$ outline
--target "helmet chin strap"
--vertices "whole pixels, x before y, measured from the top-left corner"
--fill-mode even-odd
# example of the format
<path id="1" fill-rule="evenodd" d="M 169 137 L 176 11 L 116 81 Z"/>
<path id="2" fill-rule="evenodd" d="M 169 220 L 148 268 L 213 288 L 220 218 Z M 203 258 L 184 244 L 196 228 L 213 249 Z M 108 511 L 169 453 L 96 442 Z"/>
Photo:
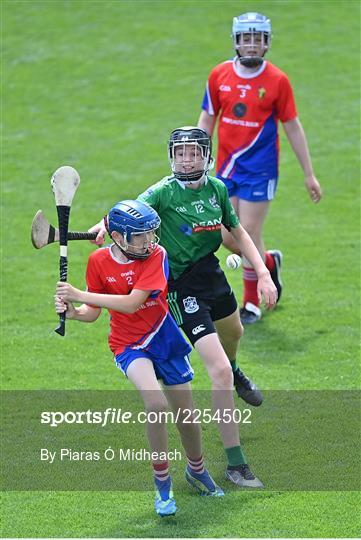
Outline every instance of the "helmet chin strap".
<path id="1" fill-rule="evenodd" d="M 236 51 L 239 61 L 244 67 L 251 68 L 260 66 L 264 62 L 264 58 L 259 56 L 241 56 L 238 51 L 237 49 Z"/>
<path id="2" fill-rule="evenodd" d="M 191 173 L 187 173 L 175 172 L 173 173 L 177 179 L 183 182 L 197 182 L 204 175 L 204 171 L 198 171 Z"/>
<path id="3" fill-rule="evenodd" d="M 183 173 L 179 173 L 173 172 L 173 173 L 177 179 L 181 181 L 185 184 L 193 185 L 198 183 L 205 179 L 208 174 L 210 169 L 212 169 L 214 165 L 214 161 L 213 157 L 211 157 L 207 168 L 205 171 L 201 171 L 194 173 L 193 174 L 194 178 L 188 176 L 193 176 Z"/>
<path id="4" fill-rule="evenodd" d="M 202 184 L 205 180 L 206 176 L 207 173 L 205 172 L 199 179 L 195 180 L 186 180 L 182 182 L 186 185 L 198 185 Z"/>

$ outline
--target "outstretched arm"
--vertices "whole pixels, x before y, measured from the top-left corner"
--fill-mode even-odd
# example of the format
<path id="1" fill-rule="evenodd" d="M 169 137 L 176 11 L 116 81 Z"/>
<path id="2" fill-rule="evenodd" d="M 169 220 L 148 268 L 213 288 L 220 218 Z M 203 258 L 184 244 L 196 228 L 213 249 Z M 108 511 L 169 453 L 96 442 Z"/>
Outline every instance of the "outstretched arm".
<path id="1" fill-rule="evenodd" d="M 146 300 L 152 291 L 143 291 L 138 289 L 134 289 L 127 295 L 121 295 L 101 294 L 82 291 L 65 282 L 57 282 L 56 295 L 65 302 L 82 302 L 82 303 L 105 308 L 125 313 L 134 313 Z"/>
<path id="2" fill-rule="evenodd" d="M 305 179 L 305 186 L 309 194 L 311 199 L 314 203 L 318 203 L 322 196 L 322 191 L 319 183 L 313 172 L 312 163 L 305 133 L 302 125 L 298 117 L 283 124 L 284 129 L 287 136 L 299 162 L 303 170 Z"/>

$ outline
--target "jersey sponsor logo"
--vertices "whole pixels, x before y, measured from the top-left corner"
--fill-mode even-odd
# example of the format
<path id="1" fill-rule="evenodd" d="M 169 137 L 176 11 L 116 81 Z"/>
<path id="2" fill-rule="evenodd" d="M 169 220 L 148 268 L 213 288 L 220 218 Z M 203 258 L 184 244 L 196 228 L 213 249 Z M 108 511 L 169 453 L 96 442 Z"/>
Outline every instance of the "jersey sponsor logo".
<path id="1" fill-rule="evenodd" d="M 193 313 L 197 312 L 199 310 L 199 306 L 195 297 L 188 296 L 187 298 L 183 299 L 183 303 L 185 312 L 190 314 Z"/>
<path id="2" fill-rule="evenodd" d="M 194 223 L 192 224 L 193 228 L 193 232 L 196 233 L 206 231 L 213 231 L 220 230 L 221 226 L 222 218 L 215 218 L 214 220 L 204 221 L 198 223 Z"/>
<path id="3" fill-rule="evenodd" d="M 220 85 L 219 90 L 222 91 L 227 92 L 231 92 L 231 86 L 227 85 L 222 85 L 224 84 Z"/>
<path id="4" fill-rule="evenodd" d="M 116 278 L 112 276 L 106 276 L 106 281 L 110 283 L 116 283 Z"/>
<path id="5" fill-rule="evenodd" d="M 218 209 L 220 208 L 220 205 L 218 203 L 215 195 L 213 195 L 213 196 L 209 198 L 209 202 L 213 208 Z"/>
<path id="6" fill-rule="evenodd" d="M 192 329 L 192 334 L 195 335 L 196 335 L 205 330 L 206 330 L 205 326 L 202 324 L 200 325 L 199 325 Z"/>
<path id="7" fill-rule="evenodd" d="M 193 232 L 195 233 L 206 232 L 204 231 L 211 232 L 221 230 L 221 224 L 217 224 L 215 225 L 211 225 L 207 226 L 199 225 L 194 227 Z"/>
<path id="8" fill-rule="evenodd" d="M 193 223 L 192 225 L 194 230 L 195 227 L 205 227 L 209 226 L 220 225 L 222 220 L 222 218 L 215 218 L 215 219 L 207 221 L 202 221 L 197 223 Z"/>
<path id="9" fill-rule="evenodd" d="M 121 273 L 120 276 L 122 277 L 131 276 L 135 275 L 135 272 L 133 270 L 129 270 L 129 271 Z"/>
<path id="10" fill-rule="evenodd" d="M 226 117 L 222 117 L 221 120 L 222 122 L 235 125 L 238 125 L 246 127 L 258 127 L 260 126 L 259 122 L 255 122 L 242 120 L 238 120 Z"/>
<path id="11" fill-rule="evenodd" d="M 151 307 L 156 306 L 158 305 L 157 301 L 153 300 L 149 301 L 148 300 L 145 304 L 141 304 L 137 309 L 136 311 L 145 309 Z"/>
<path id="12" fill-rule="evenodd" d="M 186 213 L 187 211 L 186 207 L 182 206 L 180 207 L 176 207 L 176 211 L 179 213 Z"/>

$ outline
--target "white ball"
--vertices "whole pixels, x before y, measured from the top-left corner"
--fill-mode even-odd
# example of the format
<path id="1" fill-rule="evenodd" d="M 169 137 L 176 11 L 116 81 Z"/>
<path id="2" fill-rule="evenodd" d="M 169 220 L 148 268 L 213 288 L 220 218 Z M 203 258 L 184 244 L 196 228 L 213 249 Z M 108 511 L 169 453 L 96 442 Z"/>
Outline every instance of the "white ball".
<path id="1" fill-rule="evenodd" d="M 232 254 L 228 256 L 226 260 L 226 266 L 230 269 L 234 270 L 240 268 L 242 263 L 242 261 L 241 257 L 236 254 Z"/>

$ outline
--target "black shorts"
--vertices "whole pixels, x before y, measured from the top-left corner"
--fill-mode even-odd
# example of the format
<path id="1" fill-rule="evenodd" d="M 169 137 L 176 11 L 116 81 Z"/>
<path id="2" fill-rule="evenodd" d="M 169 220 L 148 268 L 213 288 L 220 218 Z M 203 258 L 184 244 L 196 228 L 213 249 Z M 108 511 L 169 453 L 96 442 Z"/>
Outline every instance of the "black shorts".
<path id="1" fill-rule="evenodd" d="M 175 280 L 170 279 L 168 283 L 169 290 L 168 295 L 168 302 L 170 311 L 176 322 L 182 329 L 192 344 L 205 335 L 217 332 L 213 322 L 230 315 L 237 310 L 237 301 L 224 273 L 220 267 L 217 257 L 213 253 L 200 260 L 192 267 Z"/>

